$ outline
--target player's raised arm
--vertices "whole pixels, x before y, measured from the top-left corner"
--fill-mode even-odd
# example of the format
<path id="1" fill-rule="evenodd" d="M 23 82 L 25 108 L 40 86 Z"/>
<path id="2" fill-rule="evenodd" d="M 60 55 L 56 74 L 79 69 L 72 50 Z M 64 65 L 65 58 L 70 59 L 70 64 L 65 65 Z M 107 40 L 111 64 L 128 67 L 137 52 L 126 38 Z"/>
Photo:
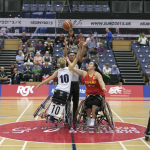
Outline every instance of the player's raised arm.
<path id="1" fill-rule="evenodd" d="M 52 80 L 58 75 L 58 71 L 55 71 L 53 75 L 44 81 L 37 85 L 38 86 L 34 89 L 37 90 L 38 87 L 47 83 Z"/>
<path id="2" fill-rule="evenodd" d="M 65 44 L 64 53 L 64 57 L 68 56 L 67 55 L 67 41 L 65 39 L 64 44 Z"/>

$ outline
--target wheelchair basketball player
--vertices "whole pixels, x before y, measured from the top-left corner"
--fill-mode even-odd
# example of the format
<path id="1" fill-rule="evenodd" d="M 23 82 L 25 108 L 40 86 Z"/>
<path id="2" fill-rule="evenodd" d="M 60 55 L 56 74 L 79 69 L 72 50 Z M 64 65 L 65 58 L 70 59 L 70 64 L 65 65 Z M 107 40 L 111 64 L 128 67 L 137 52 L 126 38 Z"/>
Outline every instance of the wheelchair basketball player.
<path id="1" fill-rule="evenodd" d="M 95 119 L 96 115 L 95 112 L 98 106 L 104 107 L 103 106 L 103 102 L 105 99 L 105 92 L 107 92 L 103 79 L 101 74 L 102 74 L 98 68 L 98 65 L 96 63 L 92 62 L 90 62 L 88 67 L 87 68 L 88 72 L 82 70 L 76 69 L 74 67 L 73 71 L 79 75 L 83 77 L 84 77 L 86 89 L 86 99 L 85 104 L 87 107 L 87 126 L 94 126 L 95 124 Z M 90 119 L 91 111 L 92 113 L 92 119 Z"/>
<path id="2" fill-rule="evenodd" d="M 52 99 L 52 100 L 55 99 L 60 99 L 66 101 L 68 98 L 70 91 L 71 81 L 73 68 L 74 68 L 79 58 L 80 53 L 81 49 L 81 46 L 83 51 L 84 46 L 89 42 L 82 43 L 81 41 L 78 46 L 79 47 L 78 52 L 76 58 L 73 62 L 74 63 L 70 63 L 69 67 L 66 67 L 66 60 L 63 58 L 59 58 L 57 62 L 57 65 L 59 69 L 56 71 L 55 71 L 53 75 L 43 82 L 42 82 L 38 85 L 37 86 L 35 89 L 36 91 L 38 87 L 45 84 L 50 82 L 52 80 L 57 76 L 58 78 L 58 84 L 55 90 L 54 89 L 54 93 Z M 65 46 L 64 55 L 67 54 L 67 43 L 65 40 Z M 52 122 L 54 122 L 54 118 L 52 115 L 50 118 L 51 123 Z"/>

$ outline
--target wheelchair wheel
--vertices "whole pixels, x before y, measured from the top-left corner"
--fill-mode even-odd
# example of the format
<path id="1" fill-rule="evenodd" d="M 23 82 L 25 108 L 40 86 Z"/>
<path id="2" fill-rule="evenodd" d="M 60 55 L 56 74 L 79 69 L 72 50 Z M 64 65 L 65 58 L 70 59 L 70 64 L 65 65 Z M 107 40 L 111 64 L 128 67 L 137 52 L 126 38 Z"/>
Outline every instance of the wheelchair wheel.
<path id="1" fill-rule="evenodd" d="M 82 115 L 85 102 L 85 100 L 81 102 L 75 114 L 73 122 L 74 128 L 74 130 L 77 126 L 78 123 L 79 125 Z"/>
<path id="2" fill-rule="evenodd" d="M 68 109 L 67 115 L 69 128 L 70 130 L 72 126 L 72 121 L 71 117 L 72 119 L 71 114 L 71 106 L 69 100 L 68 103 L 68 107 L 67 111 Z"/>
<path id="3" fill-rule="evenodd" d="M 104 107 L 104 115 L 105 115 L 108 122 L 112 130 L 114 130 L 115 126 L 113 118 L 112 112 L 108 103 L 105 101 L 104 104 L 105 102 Z"/>
<path id="4" fill-rule="evenodd" d="M 51 96 L 50 95 L 45 98 L 45 99 L 37 109 L 34 114 L 33 113 L 34 118 L 38 115 L 41 110 L 44 109 L 48 101 L 50 100 Z"/>

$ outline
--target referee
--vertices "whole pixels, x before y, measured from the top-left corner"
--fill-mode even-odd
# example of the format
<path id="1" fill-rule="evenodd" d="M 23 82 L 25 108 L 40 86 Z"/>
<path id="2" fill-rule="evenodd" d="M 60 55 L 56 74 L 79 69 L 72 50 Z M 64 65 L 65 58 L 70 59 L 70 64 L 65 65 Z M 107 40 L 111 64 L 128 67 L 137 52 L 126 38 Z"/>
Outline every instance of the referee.
<path id="1" fill-rule="evenodd" d="M 71 96 L 73 97 L 72 102 L 73 100 L 73 118 L 74 118 L 76 111 L 78 107 L 79 99 L 79 75 L 74 72 L 72 72 L 72 78 L 71 85 L 70 94 L 68 100 L 71 101 Z M 81 67 L 82 61 L 84 54 L 85 48 L 84 48 L 81 53 L 80 58 L 79 56 L 79 60 L 76 65 L 75 68 L 80 69 Z M 70 52 L 69 57 L 69 61 L 72 63 L 75 59 L 75 54 L 72 52 Z M 88 43 L 87 41 L 86 43 Z M 79 48 L 81 48 L 80 46 Z"/>

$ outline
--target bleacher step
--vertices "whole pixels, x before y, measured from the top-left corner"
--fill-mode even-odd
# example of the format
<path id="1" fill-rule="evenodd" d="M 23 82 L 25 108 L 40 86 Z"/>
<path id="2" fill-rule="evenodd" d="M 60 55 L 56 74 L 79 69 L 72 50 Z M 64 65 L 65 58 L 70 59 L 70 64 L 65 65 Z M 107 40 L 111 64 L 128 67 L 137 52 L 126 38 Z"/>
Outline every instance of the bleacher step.
<path id="1" fill-rule="evenodd" d="M 124 79 L 136 79 L 134 78 L 138 79 L 142 79 L 143 80 L 142 76 L 134 76 L 136 75 L 132 76 L 122 75 L 120 76 Z"/>
<path id="2" fill-rule="evenodd" d="M 123 82 L 123 85 L 145 85 L 145 82 Z"/>
<path id="3" fill-rule="evenodd" d="M 139 70 L 120 70 L 121 73 L 139 73 Z"/>
<path id="4" fill-rule="evenodd" d="M 138 70 L 138 69 L 137 65 L 136 67 L 132 67 L 128 66 L 130 67 L 119 67 L 119 70 Z"/>

